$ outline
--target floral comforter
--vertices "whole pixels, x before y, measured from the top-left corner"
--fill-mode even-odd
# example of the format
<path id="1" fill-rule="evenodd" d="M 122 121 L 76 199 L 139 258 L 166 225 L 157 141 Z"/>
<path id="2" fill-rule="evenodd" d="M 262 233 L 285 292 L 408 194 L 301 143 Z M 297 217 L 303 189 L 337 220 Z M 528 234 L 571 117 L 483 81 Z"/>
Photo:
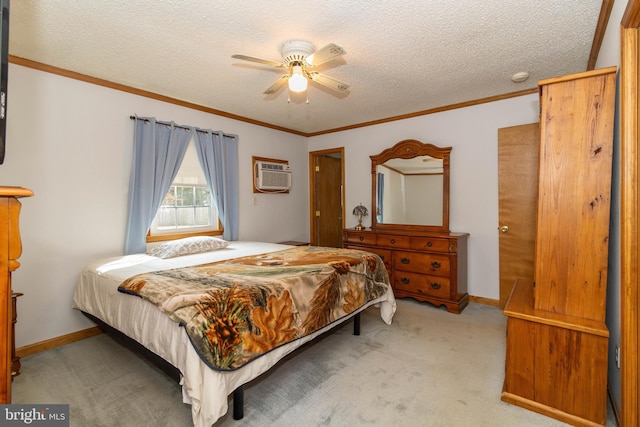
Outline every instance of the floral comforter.
<path id="1" fill-rule="evenodd" d="M 381 259 L 375 254 L 355 250 L 317 247 L 297 247 L 281 251 L 208 264 L 140 274 L 127 279 L 119 286 L 118 291 L 139 296 L 156 305 L 173 320 L 184 326 L 192 343 L 204 362 L 213 369 L 225 371 L 236 369 L 274 348 L 316 331 L 361 307 L 366 303 L 385 294 L 389 285 L 388 275 Z"/>

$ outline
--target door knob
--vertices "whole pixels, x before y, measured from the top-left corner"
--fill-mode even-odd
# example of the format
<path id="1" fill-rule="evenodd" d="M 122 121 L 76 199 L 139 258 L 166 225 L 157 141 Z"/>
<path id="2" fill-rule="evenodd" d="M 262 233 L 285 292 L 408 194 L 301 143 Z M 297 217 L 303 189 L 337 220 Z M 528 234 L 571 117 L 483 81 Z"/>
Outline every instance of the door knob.
<path id="1" fill-rule="evenodd" d="M 507 233 L 509 231 L 509 227 L 507 226 L 503 226 L 499 227 L 499 230 L 504 233 Z"/>

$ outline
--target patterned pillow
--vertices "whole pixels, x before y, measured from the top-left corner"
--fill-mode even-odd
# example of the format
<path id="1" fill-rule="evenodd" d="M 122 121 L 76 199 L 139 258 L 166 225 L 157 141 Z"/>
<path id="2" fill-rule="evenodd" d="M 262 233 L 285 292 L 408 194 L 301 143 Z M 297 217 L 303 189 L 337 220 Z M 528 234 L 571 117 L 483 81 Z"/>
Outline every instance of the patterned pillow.
<path id="1" fill-rule="evenodd" d="M 231 243 L 220 238 L 205 236 L 197 236 L 160 243 L 151 247 L 147 250 L 147 254 L 153 256 L 165 259 L 181 256 L 211 251 L 227 247 Z"/>

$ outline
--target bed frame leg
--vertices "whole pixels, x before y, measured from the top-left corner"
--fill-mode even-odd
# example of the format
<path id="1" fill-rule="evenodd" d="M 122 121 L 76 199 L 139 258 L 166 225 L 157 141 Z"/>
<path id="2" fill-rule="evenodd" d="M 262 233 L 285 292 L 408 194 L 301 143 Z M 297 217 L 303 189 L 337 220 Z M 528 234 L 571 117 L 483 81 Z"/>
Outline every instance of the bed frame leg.
<path id="1" fill-rule="evenodd" d="M 357 313 L 354 317 L 354 330 L 353 334 L 356 335 L 360 335 L 360 313 Z"/>
<path id="2" fill-rule="evenodd" d="M 239 386 L 233 393 L 233 420 L 239 420 L 243 418 L 244 414 L 243 415 L 244 391 L 243 386 Z M 357 313 L 354 317 L 354 328 L 353 335 L 360 335 L 360 313 Z"/>
<path id="3" fill-rule="evenodd" d="M 243 418 L 243 413 L 244 391 L 242 384 L 233 392 L 233 420 L 239 420 Z"/>

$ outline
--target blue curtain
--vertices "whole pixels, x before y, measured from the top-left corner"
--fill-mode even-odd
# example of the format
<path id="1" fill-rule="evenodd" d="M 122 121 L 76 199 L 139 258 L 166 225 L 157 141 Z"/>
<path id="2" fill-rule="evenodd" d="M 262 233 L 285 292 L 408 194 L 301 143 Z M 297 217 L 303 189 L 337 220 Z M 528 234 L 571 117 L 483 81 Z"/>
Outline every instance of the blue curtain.
<path id="1" fill-rule="evenodd" d="M 152 222 L 178 171 L 193 133 L 194 129 L 177 126 L 172 122 L 168 123 L 159 123 L 153 118 L 135 118 L 134 135 L 134 149 L 129 194 L 129 211 L 125 242 L 125 254 L 142 253 L 146 251 L 146 234 Z"/>
<path id="2" fill-rule="evenodd" d="M 384 173 L 377 173 L 377 202 L 376 204 L 377 208 L 376 217 L 377 215 L 376 221 L 379 223 L 383 223 L 383 213 L 384 191 Z"/>
<path id="3" fill-rule="evenodd" d="M 239 206 L 238 137 L 234 135 L 229 135 L 218 132 L 197 130 L 196 149 L 200 164 L 204 172 L 208 185 L 212 192 L 213 200 L 218 212 L 224 230 L 223 239 L 228 240 L 237 240 L 239 231 Z"/>

